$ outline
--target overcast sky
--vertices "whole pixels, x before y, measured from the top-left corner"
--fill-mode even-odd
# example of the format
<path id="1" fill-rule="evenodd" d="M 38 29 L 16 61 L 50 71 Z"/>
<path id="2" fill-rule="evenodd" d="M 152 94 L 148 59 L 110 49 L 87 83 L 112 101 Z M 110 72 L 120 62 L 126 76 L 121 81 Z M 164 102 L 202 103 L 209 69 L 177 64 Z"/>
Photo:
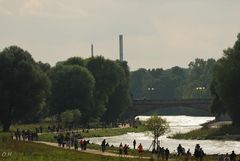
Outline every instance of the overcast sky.
<path id="1" fill-rule="evenodd" d="M 240 0 L 0 0 L 0 49 L 12 45 L 17 45 L 30 52 L 36 61 L 40 61 L 47 62 L 53 65 L 58 61 L 64 60 L 73 56 L 79 56 L 85 58 L 90 56 L 90 46 L 93 42 L 95 55 L 102 55 L 107 58 L 114 59 L 119 59 L 118 44 L 118 36 L 120 33 L 124 35 L 124 59 L 128 61 L 131 70 L 135 70 L 141 67 L 148 68 L 169 68 L 175 66 L 187 67 L 188 63 L 196 58 L 220 58 L 222 55 L 222 50 L 233 45 L 240 30 Z"/>

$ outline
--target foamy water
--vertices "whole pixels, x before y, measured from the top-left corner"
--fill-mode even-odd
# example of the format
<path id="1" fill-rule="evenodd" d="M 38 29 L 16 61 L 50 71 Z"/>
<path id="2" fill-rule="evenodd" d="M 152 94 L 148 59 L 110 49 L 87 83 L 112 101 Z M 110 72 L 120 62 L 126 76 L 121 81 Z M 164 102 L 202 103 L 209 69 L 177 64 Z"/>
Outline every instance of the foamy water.
<path id="1" fill-rule="evenodd" d="M 169 132 L 163 136 L 160 137 L 160 145 L 167 148 L 172 152 L 177 148 L 178 144 L 181 144 L 186 150 L 190 148 L 192 153 L 193 152 L 195 145 L 198 144 L 202 147 L 205 153 L 210 154 L 221 154 L 230 153 L 233 149 L 236 153 L 240 154 L 240 142 L 238 141 L 229 141 L 207 140 L 182 140 L 170 139 L 166 137 L 168 136 L 178 132 L 184 133 L 195 129 L 201 128 L 201 124 L 205 123 L 209 121 L 214 120 L 214 117 L 203 117 L 181 116 L 161 116 L 164 118 L 169 122 L 170 128 L 170 132 Z M 106 139 L 109 144 L 110 145 L 119 146 L 120 143 L 131 145 L 129 146 L 132 147 L 132 143 L 134 139 L 137 141 L 137 145 L 141 142 L 144 148 L 145 149 L 149 149 L 150 146 L 152 142 L 152 135 L 148 132 L 143 132 L 139 133 L 128 133 L 124 135 L 109 137 L 102 137 L 90 138 L 90 141 L 97 144 L 101 144 L 102 139 Z M 149 116 L 138 116 L 140 120 L 145 120 L 149 118 Z"/>

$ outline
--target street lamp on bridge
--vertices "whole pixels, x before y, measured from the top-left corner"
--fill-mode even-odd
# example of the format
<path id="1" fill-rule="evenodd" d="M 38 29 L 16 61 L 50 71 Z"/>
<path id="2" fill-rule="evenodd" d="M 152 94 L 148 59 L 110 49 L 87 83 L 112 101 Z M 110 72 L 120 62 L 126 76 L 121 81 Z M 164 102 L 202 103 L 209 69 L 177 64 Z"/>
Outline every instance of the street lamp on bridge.
<path id="1" fill-rule="evenodd" d="M 198 87 L 194 88 L 198 91 L 199 95 L 199 98 L 202 98 L 203 97 L 203 93 L 205 89 L 206 91 L 206 87 L 202 86 L 203 87 Z"/>
<path id="2" fill-rule="evenodd" d="M 147 89 L 150 94 L 150 99 L 152 99 L 153 95 L 153 91 L 156 89 L 152 87 L 148 87 Z"/>

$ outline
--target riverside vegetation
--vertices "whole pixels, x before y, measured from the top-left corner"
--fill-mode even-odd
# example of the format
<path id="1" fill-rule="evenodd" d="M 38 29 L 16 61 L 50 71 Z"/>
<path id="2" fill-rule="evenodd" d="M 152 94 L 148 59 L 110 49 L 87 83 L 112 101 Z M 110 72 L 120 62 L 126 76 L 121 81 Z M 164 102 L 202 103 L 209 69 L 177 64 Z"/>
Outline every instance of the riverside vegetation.
<path id="1" fill-rule="evenodd" d="M 231 125 L 223 125 L 219 127 L 213 127 L 203 126 L 202 128 L 188 132 L 189 133 L 178 133 L 170 137 L 170 138 L 179 139 L 191 139 L 206 140 L 210 139 L 211 140 L 235 140 L 240 141 L 240 129 L 235 127 Z"/>

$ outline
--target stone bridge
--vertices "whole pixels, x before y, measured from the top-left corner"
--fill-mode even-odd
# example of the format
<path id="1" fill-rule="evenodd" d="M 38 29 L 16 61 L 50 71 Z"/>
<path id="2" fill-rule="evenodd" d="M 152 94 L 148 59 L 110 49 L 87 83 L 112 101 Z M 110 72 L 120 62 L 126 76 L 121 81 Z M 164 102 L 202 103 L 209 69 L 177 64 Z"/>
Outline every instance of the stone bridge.
<path id="1" fill-rule="evenodd" d="M 185 107 L 200 110 L 206 112 L 208 112 L 210 116 L 211 114 L 210 106 L 212 100 L 210 99 L 178 99 L 174 100 L 134 100 L 133 103 L 132 107 L 129 108 L 128 115 L 131 117 L 143 114 L 147 112 L 165 108 L 174 107 L 178 108 Z"/>

